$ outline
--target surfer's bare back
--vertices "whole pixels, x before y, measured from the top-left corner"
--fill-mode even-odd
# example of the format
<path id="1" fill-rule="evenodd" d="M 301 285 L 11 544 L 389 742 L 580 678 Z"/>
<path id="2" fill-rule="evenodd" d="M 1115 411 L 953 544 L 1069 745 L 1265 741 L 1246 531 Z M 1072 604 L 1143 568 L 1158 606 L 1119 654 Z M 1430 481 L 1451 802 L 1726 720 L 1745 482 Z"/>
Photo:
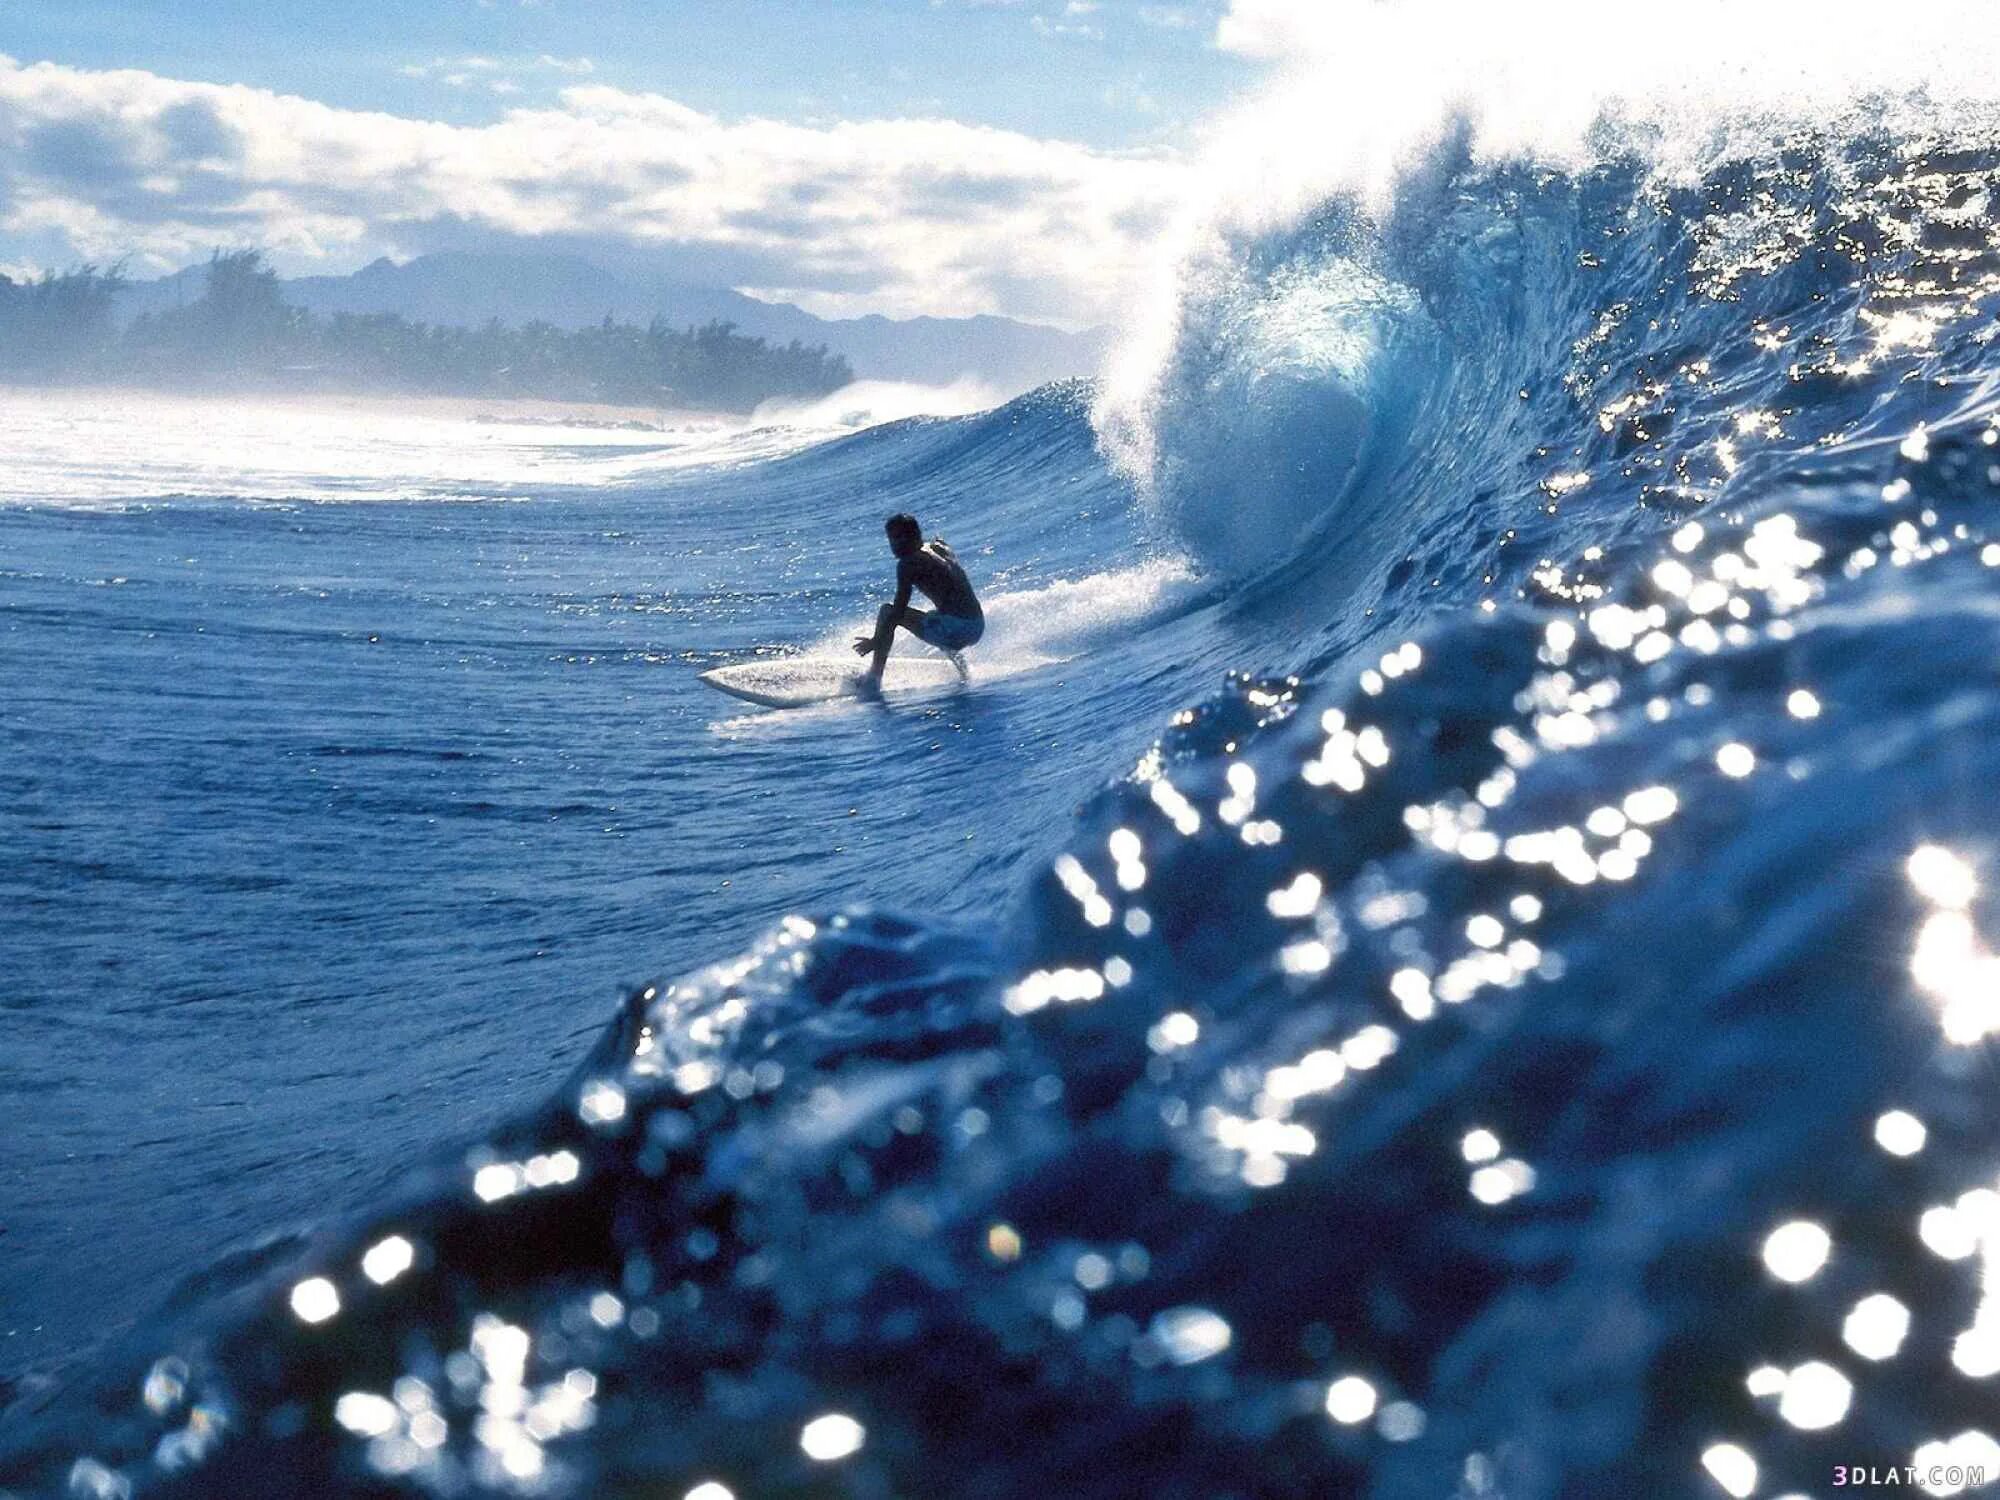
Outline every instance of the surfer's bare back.
<path id="1" fill-rule="evenodd" d="M 884 672 L 896 630 L 899 626 L 948 655 L 962 674 L 967 670 L 959 653 L 979 641 L 984 631 L 983 611 L 965 570 L 942 539 L 923 540 L 920 524 L 912 514 L 900 513 L 887 519 L 884 529 L 897 562 L 897 589 L 894 602 L 880 608 L 874 633 L 855 638 L 855 653 L 873 658 L 867 675 L 878 683 Z M 913 590 L 921 592 L 938 607 L 933 611 L 910 606 Z"/>

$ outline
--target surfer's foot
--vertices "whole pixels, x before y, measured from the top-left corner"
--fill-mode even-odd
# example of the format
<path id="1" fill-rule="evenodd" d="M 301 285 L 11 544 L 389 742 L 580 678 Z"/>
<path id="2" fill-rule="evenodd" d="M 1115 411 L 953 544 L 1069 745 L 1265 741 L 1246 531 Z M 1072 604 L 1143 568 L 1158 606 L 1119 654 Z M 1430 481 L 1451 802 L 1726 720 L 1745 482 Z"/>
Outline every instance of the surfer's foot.
<path id="1" fill-rule="evenodd" d="M 883 694 L 880 674 L 868 671 L 857 673 L 854 680 L 856 696 L 864 698 L 881 698 Z"/>

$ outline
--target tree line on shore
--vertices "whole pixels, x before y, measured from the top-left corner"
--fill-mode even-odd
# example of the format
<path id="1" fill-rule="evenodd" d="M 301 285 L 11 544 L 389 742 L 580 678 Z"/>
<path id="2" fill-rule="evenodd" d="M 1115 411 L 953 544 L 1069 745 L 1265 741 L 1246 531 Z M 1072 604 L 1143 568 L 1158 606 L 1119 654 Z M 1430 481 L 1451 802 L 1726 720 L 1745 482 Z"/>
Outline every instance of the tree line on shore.
<path id="1" fill-rule="evenodd" d="M 393 314 L 315 314 L 284 301 L 277 275 L 255 250 L 214 253 L 201 297 L 176 308 L 144 314 L 121 326 L 115 305 L 127 282 L 121 269 L 86 266 L 20 283 L 0 274 L 0 383 L 105 383 L 185 390 L 377 391 L 649 404 L 746 412 L 767 399 L 821 397 L 854 379 L 849 362 L 823 345 L 777 344 L 739 334 L 725 321 L 677 330 L 658 316 L 646 327 L 612 321 L 571 331 L 538 320 L 516 327 L 495 320 L 476 328 L 424 324 Z"/>

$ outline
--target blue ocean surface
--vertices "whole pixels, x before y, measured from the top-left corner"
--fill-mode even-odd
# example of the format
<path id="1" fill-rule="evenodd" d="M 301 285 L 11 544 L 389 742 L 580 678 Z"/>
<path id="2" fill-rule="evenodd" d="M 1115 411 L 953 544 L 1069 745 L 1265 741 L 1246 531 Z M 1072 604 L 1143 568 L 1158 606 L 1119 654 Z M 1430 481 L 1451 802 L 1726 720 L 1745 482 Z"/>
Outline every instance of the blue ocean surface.
<path id="1" fill-rule="evenodd" d="M 1822 1494 L 1855 1465 L 1940 1495 L 2000 1484 L 1991 1381 L 2000 1370 L 2000 1102 L 1989 1064 L 2000 1008 L 1991 866 L 2000 853 L 2000 404 L 1995 397 L 2000 144 L 1961 118 L 1733 147 L 1686 181 L 1621 148 L 1585 165 L 1433 155 L 1372 208 L 1346 198 L 1216 241 L 1140 387 L 1054 386 L 974 417 L 909 419 L 815 444 L 689 461 L 638 443 L 537 456 L 550 469 L 222 494 L 114 485 L 0 507 L 0 1026 L 10 1145 L 0 1169 L 0 1482 L 20 1495 L 1512 1497 Z M 840 650 L 887 585 L 881 517 L 908 508 L 966 559 L 992 620 L 963 690 L 770 714 L 709 692 L 697 671 L 791 649 Z"/>

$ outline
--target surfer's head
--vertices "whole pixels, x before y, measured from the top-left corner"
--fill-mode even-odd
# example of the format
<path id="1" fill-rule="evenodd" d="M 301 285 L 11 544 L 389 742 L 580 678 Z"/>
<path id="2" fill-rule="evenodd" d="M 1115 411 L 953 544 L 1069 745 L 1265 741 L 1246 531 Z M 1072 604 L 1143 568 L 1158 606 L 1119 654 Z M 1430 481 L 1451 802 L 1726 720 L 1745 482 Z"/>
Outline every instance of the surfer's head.
<path id="1" fill-rule="evenodd" d="M 885 523 L 885 529 L 892 551 L 899 559 L 910 556 L 922 546 L 922 531 L 917 519 L 909 513 L 898 513 L 890 517 Z"/>

